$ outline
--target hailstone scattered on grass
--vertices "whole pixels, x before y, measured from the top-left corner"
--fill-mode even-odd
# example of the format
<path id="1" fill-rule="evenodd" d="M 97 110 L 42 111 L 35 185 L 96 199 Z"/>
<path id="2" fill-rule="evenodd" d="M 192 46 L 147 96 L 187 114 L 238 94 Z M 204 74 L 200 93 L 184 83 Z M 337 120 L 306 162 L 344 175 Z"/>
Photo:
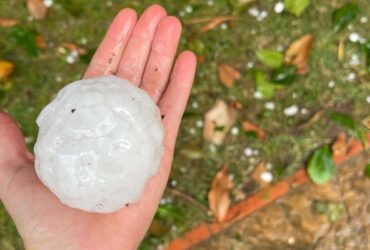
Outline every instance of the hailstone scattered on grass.
<path id="1" fill-rule="evenodd" d="M 161 160 L 164 134 L 159 110 L 149 95 L 128 81 L 114 76 L 104 76 L 85 80 L 76 81 L 64 87 L 50 104 L 46 106 L 37 119 L 37 123 L 39 127 L 39 135 L 34 149 L 36 158 L 36 171 L 41 181 L 65 204 L 71 207 L 91 212 L 109 213 L 117 210 L 128 204 L 138 200 L 148 179 L 157 172 Z"/>

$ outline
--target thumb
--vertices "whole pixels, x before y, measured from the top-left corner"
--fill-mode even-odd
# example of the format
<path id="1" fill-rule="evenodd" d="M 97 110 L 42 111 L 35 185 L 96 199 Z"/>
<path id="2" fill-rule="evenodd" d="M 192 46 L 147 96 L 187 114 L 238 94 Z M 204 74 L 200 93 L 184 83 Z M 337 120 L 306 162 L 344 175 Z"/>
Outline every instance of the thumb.
<path id="1" fill-rule="evenodd" d="M 26 146 L 21 132 L 16 122 L 7 114 L 3 112 L 0 112 L 0 187 L 3 187 L 4 183 L 9 182 L 6 180 L 12 176 L 11 172 L 16 171 L 17 167 L 21 165 L 28 165 L 33 164 L 33 158 L 32 154 L 28 151 Z"/>

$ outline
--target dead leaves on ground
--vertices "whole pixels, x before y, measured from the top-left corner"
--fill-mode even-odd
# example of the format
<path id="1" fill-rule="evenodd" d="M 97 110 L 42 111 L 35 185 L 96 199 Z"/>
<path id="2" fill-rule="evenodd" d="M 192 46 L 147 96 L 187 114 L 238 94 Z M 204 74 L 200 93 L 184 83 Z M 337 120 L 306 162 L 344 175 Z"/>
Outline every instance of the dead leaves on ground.
<path id="1" fill-rule="evenodd" d="M 209 190 L 208 196 L 209 206 L 213 214 L 218 222 L 222 222 L 225 219 L 231 203 L 230 199 L 229 192 L 233 185 L 230 179 L 229 179 L 227 167 L 224 165 L 216 174 L 213 180 L 210 191 Z"/>
<path id="2" fill-rule="evenodd" d="M 83 55 L 87 54 L 87 50 L 73 43 L 64 43 L 60 44 L 59 48 L 61 48 L 67 50 L 71 52 L 74 51 L 79 55 Z"/>
<path id="3" fill-rule="evenodd" d="M 261 140 L 264 140 L 265 138 L 265 134 L 264 130 L 260 128 L 252 123 L 248 121 L 244 121 L 243 123 L 242 121 L 242 128 L 247 132 L 252 132 L 256 133 L 257 137 Z"/>
<path id="4" fill-rule="evenodd" d="M 230 16 L 219 16 L 215 17 L 211 20 L 205 25 L 201 27 L 201 32 L 207 32 L 214 29 L 224 22 L 229 21 L 233 21 L 237 19 L 236 17 Z"/>
<path id="5" fill-rule="evenodd" d="M 30 13 L 36 20 L 41 20 L 45 18 L 46 17 L 47 9 L 47 8 L 44 3 L 43 0 L 27 0 L 27 6 Z"/>
<path id="6" fill-rule="evenodd" d="M 236 80 L 240 79 L 241 75 L 240 72 L 239 72 L 231 66 L 226 64 L 220 64 L 218 68 L 219 77 L 222 84 L 226 86 L 227 87 L 231 87 L 234 83 Z"/>
<path id="7" fill-rule="evenodd" d="M 0 59 L 0 80 L 7 80 L 10 75 L 12 72 L 14 68 L 14 64 L 8 61 Z"/>
<path id="8" fill-rule="evenodd" d="M 288 48 L 285 53 L 285 58 L 284 60 L 286 64 L 290 64 L 296 66 L 297 68 L 297 73 L 300 74 L 306 74 L 308 71 L 308 65 L 307 67 L 308 60 L 312 47 L 313 40 L 313 36 L 311 34 L 307 34 L 292 42 Z"/>
<path id="9" fill-rule="evenodd" d="M 237 112 L 234 108 L 229 106 L 222 100 L 217 100 L 215 104 L 212 109 L 205 113 L 205 118 L 203 134 L 204 139 L 217 145 L 221 145 L 227 133 L 236 121 L 237 116 Z"/>
<path id="10" fill-rule="evenodd" d="M 0 18 L 0 27 L 12 27 L 18 24 L 18 21 L 16 19 L 6 18 Z"/>

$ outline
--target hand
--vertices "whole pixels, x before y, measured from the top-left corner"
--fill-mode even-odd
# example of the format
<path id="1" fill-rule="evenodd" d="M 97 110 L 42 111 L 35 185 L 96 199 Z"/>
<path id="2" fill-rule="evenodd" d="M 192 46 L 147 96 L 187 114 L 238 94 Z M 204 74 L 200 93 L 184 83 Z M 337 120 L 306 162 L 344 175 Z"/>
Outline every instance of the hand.
<path id="1" fill-rule="evenodd" d="M 136 249 L 147 231 L 165 187 L 170 171 L 176 138 L 179 126 L 188 98 L 193 80 L 196 64 L 195 57 L 192 52 L 182 52 L 178 57 L 173 67 L 174 60 L 181 32 L 181 24 L 177 18 L 168 16 L 163 8 L 157 5 L 153 5 L 146 10 L 137 21 L 135 10 L 129 9 L 124 9 L 117 15 L 108 30 L 106 35 L 95 54 L 86 72 L 84 78 L 88 78 L 105 74 L 113 74 L 128 79 L 147 92 L 158 105 L 164 118 L 163 123 L 165 130 L 164 153 L 158 173 L 148 181 L 144 193 L 138 202 L 111 214 L 99 214 L 89 213 L 67 207 L 60 202 L 39 180 L 35 173 L 33 162 L 33 157 L 27 150 L 21 133 L 16 123 L 6 113 L 0 113 L 0 197 L 11 215 L 28 250 L 41 249 L 111 249 Z"/>

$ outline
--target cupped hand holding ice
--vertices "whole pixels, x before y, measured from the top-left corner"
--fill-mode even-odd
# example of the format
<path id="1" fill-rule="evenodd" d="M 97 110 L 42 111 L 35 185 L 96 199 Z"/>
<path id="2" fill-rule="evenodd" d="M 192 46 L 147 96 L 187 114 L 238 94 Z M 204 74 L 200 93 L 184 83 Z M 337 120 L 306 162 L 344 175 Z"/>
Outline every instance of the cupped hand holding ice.
<path id="1" fill-rule="evenodd" d="M 137 21 L 135 10 L 129 9 L 122 10 L 113 21 L 106 35 L 94 56 L 85 74 L 86 79 L 94 78 L 103 75 L 113 75 L 129 81 L 147 93 L 159 108 L 161 115 L 165 116 L 161 122 L 164 130 L 163 153 L 158 171 L 154 176 L 148 178 L 141 195 L 129 197 L 134 203 L 115 212 L 106 214 L 90 213 L 66 206 L 44 185 L 40 181 L 36 174 L 32 156 L 27 150 L 17 124 L 5 113 L 0 113 L 0 197 L 16 224 L 17 228 L 25 243 L 27 249 L 135 249 L 143 237 L 152 219 L 166 184 L 170 170 L 175 142 L 179 125 L 190 91 L 195 69 L 195 56 L 190 52 L 182 52 L 174 64 L 174 60 L 181 31 L 180 22 L 174 17 L 167 16 L 165 10 L 156 4 L 148 8 Z M 72 107 L 69 114 L 70 123 L 66 123 L 72 130 L 60 130 L 50 134 L 55 135 L 64 131 L 63 138 L 71 143 L 79 138 L 73 131 L 73 115 L 87 111 Z M 104 153 L 113 152 L 115 148 L 124 151 L 128 142 L 119 140 L 117 145 L 102 147 L 107 142 L 96 143 L 93 148 L 104 149 Z M 93 155 L 88 156 L 84 149 L 75 149 L 73 153 L 79 150 L 81 166 L 89 167 L 89 159 L 95 159 Z M 105 173 L 99 176 L 100 180 L 113 180 L 109 188 L 124 189 L 120 182 L 115 182 L 113 176 Z M 78 191 L 78 180 L 75 196 L 90 196 L 88 185 Z M 90 126 L 98 133 L 99 124 L 94 124 L 96 118 L 87 119 Z M 121 166 L 106 163 L 106 166 L 111 167 L 111 174 Z M 118 201 L 114 205 L 120 206 L 128 200 L 112 200 Z M 55 152 L 64 152 L 68 159 L 72 155 L 58 148 Z M 125 119 L 119 116 L 109 116 L 105 119 Z M 119 127 L 124 124 L 117 121 L 113 122 Z M 100 111 L 94 115 L 86 117 L 99 117 Z M 71 194 L 67 187 L 64 193 Z M 145 173 L 154 174 L 154 170 Z M 128 96 L 123 91 L 121 96 Z M 87 210 L 92 207 L 88 203 Z M 102 185 L 101 190 L 107 189 Z M 152 137 L 149 141 L 156 141 Z M 147 131 L 146 136 L 152 133 Z M 47 116 L 42 123 L 47 121 Z M 51 124 L 56 120 L 51 119 Z M 121 92 L 116 90 L 117 95 Z M 136 194 L 141 192 L 131 192 Z"/>

